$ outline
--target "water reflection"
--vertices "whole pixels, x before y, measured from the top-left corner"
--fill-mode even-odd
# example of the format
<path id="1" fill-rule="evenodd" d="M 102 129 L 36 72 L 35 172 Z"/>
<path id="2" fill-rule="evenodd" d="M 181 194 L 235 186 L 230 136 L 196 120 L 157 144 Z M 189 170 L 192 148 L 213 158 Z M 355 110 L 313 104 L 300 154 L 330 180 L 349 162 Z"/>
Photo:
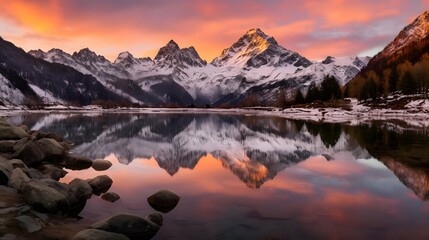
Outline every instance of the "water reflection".
<path id="1" fill-rule="evenodd" d="M 355 126 L 286 120 L 281 118 L 270 117 L 176 114 L 125 114 L 83 115 L 79 114 L 47 115 L 32 114 L 10 118 L 16 123 L 24 123 L 35 129 L 55 132 L 76 143 L 73 152 L 93 158 L 107 158 L 115 164 L 107 173 L 115 181 L 112 190 L 121 195 L 121 200 L 113 205 L 93 198 L 83 213 L 84 219 L 99 219 L 117 212 L 126 212 L 144 215 L 153 210 L 146 204 L 146 197 L 163 188 L 171 189 L 183 198 L 176 209 L 167 215 L 164 226 L 156 239 L 198 239 L 200 235 L 208 239 L 328 239 L 345 237 L 355 239 L 399 239 L 404 238 L 423 239 L 428 238 L 427 223 L 429 216 L 429 205 L 424 200 L 429 200 L 429 172 L 428 133 L 423 129 L 410 129 L 403 123 L 393 123 L 375 122 L 370 125 Z M 88 178 L 100 173 L 90 170 L 79 172 L 71 172 L 65 182 L 75 177 Z"/>

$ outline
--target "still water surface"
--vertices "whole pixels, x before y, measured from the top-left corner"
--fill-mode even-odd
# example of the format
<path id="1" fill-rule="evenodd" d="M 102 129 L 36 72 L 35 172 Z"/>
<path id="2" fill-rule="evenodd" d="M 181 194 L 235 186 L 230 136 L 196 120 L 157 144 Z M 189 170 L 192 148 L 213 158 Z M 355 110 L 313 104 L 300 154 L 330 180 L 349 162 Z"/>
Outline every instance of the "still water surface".
<path id="1" fill-rule="evenodd" d="M 181 195 L 181 200 L 174 210 L 164 215 L 164 225 L 154 239 L 429 239 L 429 133 L 427 129 L 412 128 L 401 122 L 376 122 L 354 126 L 346 124 L 327 124 L 288 120 L 276 117 L 218 115 L 214 114 L 64 114 L 31 114 L 11 117 L 11 121 L 18 124 L 25 124 L 34 129 L 56 133 L 76 143 L 72 153 L 93 158 L 105 158 L 113 162 L 113 167 L 104 173 L 91 170 L 70 172 L 63 181 L 69 181 L 76 177 L 87 179 L 102 174 L 108 175 L 115 181 L 111 189 L 122 197 L 117 203 L 108 203 L 94 196 L 81 214 L 83 224 L 93 222 L 117 213 L 129 213 L 145 216 L 153 212 L 146 200 L 148 196 L 161 189 L 167 189 Z"/>

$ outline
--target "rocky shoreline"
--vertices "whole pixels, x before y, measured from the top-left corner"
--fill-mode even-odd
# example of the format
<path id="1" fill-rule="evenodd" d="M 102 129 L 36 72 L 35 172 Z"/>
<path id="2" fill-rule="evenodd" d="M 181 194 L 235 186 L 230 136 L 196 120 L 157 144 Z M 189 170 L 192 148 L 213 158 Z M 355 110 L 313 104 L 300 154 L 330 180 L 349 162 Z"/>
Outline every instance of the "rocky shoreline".
<path id="1" fill-rule="evenodd" d="M 104 171 L 111 167 L 111 162 L 104 160 L 94 160 L 69 154 L 73 144 L 54 134 L 31 130 L 24 126 L 15 126 L 0 117 L 0 239 L 10 240 L 17 239 L 72 239 L 76 240 L 99 239 L 151 239 L 161 228 L 163 220 L 161 213 L 168 213 L 178 204 L 180 197 L 170 191 L 162 190 L 148 197 L 148 204 L 157 211 L 144 217 L 126 214 L 118 214 L 90 225 L 79 225 L 79 214 L 84 208 L 88 199 L 94 196 L 100 196 L 104 200 L 115 203 L 120 197 L 117 193 L 108 192 L 114 181 L 107 175 L 100 175 L 91 179 L 83 179 L 75 178 L 67 184 L 58 181 L 68 174 L 67 170 L 83 170 L 91 167 L 98 171 Z"/>

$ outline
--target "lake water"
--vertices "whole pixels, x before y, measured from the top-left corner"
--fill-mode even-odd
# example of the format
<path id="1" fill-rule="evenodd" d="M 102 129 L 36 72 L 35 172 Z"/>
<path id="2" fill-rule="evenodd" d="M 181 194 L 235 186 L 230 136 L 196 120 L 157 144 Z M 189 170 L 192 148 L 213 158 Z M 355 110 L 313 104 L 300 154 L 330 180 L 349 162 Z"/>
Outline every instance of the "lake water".
<path id="1" fill-rule="evenodd" d="M 105 158 L 113 162 L 113 167 L 106 172 L 97 172 L 93 170 L 71 171 L 63 181 L 67 182 L 78 176 L 85 179 L 104 174 L 110 175 L 114 182 L 111 189 L 122 197 L 117 203 L 106 202 L 94 196 L 81 214 L 83 224 L 93 222 L 117 213 L 129 213 L 145 216 L 153 212 L 146 199 L 158 190 L 167 189 L 182 196 L 177 208 L 164 215 L 164 225 L 154 239 L 429 239 L 429 130 L 420 128 L 413 128 L 402 122 L 376 122 L 354 126 L 346 124 L 327 124 L 288 120 L 276 117 L 208 114 L 29 114 L 10 117 L 11 122 L 25 124 L 34 129 L 56 133 L 75 143 L 74 154 L 95 158 Z"/>

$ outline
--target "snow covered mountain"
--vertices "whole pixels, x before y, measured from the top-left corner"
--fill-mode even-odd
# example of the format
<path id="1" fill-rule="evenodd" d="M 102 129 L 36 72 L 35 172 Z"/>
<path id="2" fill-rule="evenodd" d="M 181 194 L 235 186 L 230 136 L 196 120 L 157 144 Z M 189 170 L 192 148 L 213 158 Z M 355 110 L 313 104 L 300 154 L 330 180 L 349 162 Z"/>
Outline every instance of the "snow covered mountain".
<path id="1" fill-rule="evenodd" d="M 410 93 L 419 88 L 416 83 L 413 83 L 412 78 L 408 78 L 407 83 L 404 82 L 400 84 L 400 71 L 399 66 L 403 63 L 408 62 L 414 65 L 422 61 L 422 56 L 429 54 L 429 11 L 426 11 L 415 19 L 414 21 L 400 31 L 393 41 L 388 44 L 382 51 L 375 55 L 355 78 L 351 80 L 351 84 L 348 86 L 355 86 L 356 89 L 352 91 L 355 95 L 349 93 L 353 98 L 358 92 L 359 86 L 363 86 L 366 81 L 370 78 L 368 74 L 370 72 L 377 74 L 381 79 L 386 78 L 390 81 L 381 92 L 390 93 L 395 92 L 399 90 Z M 410 72 L 412 76 L 415 73 Z"/>
<path id="2" fill-rule="evenodd" d="M 429 11 L 426 11 L 418 17 L 410 24 L 403 29 L 392 42 L 387 45 L 381 54 L 385 56 L 391 56 L 398 53 L 404 48 L 425 38 L 429 35 Z"/>
<path id="3" fill-rule="evenodd" d="M 52 103 L 79 104 L 86 105 L 98 100 L 108 100 L 116 102 L 126 101 L 125 99 L 103 87 L 96 79 L 91 76 L 83 74 L 70 67 L 58 64 L 52 64 L 42 60 L 33 57 L 11 43 L 0 38 L 0 71 L 2 84 L 0 100 L 3 105 L 37 105 L 43 103 Z"/>
<path id="4" fill-rule="evenodd" d="M 33 56 L 50 62 L 63 64 L 74 68 L 82 73 L 92 75 L 105 87 L 132 102 L 154 105 L 176 104 L 184 106 L 192 104 L 202 105 L 209 104 L 217 105 L 223 103 L 236 104 L 247 95 L 260 91 L 258 94 L 267 99 L 274 97 L 267 92 L 275 88 L 291 90 L 306 88 L 312 82 L 319 84 L 326 75 L 334 75 L 341 84 L 345 84 L 359 72 L 368 62 L 368 58 L 358 58 L 338 59 L 331 57 L 322 62 L 312 62 L 297 53 L 280 46 L 274 38 L 267 35 L 260 29 L 251 29 L 210 63 L 201 58 L 194 47 L 180 48 L 178 44 L 172 40 L 159 50 L 155 58 L 135 58 L 130 52 L 121 52 L 113 63 L 99 55 L 86 48 L 72 54 L 66 53 L 58 49 L 52 49 L 46 53 L 40 50 L 30 51 Z"/>
<path id="5" fill-rule="evenodd" d="M 280 46 L 274 38 L 268 36 L 259 29 L 251 29 L 235 43 L 231 47 L 224 50 L 221 55 L 213 60 L 212 64 L 215 66 L 228 66 L 248 68 L 253 67 L 258 68 L 262 66 L 267 66 L 282 67 L 291 65 L 297 67 L 307 67 L 312 64 L 309 60 L 292 51 L 286 49 Z"/>

